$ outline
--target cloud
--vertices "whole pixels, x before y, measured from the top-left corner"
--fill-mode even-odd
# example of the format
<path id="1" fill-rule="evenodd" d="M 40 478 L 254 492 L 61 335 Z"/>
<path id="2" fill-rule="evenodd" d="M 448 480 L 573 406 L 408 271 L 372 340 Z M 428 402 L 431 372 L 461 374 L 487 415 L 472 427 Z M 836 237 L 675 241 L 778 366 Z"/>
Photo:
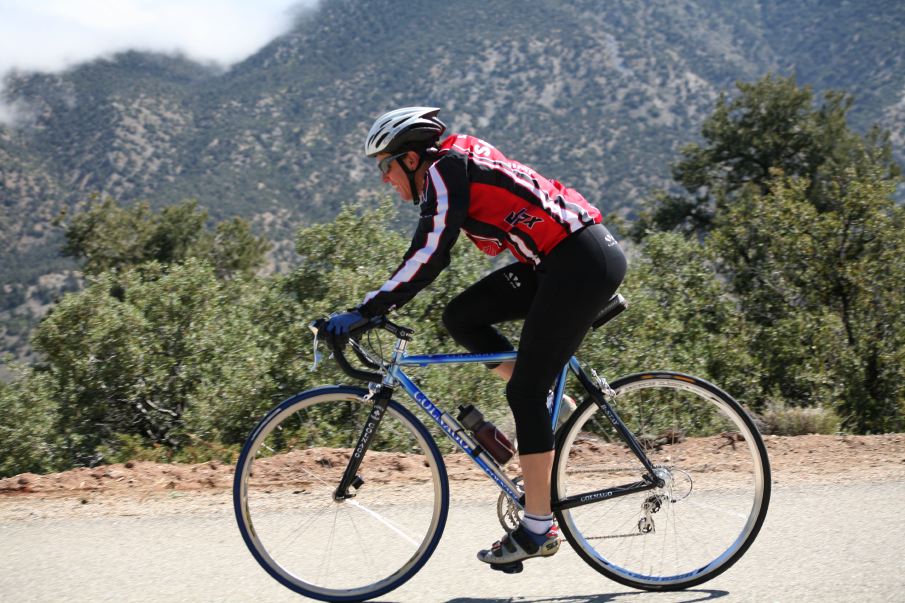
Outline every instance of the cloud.
<path id="1" fill-rule="evenodd" d="M 177 0 L 5 0 L 0 21 L 0 74 L 13 68 L 24 70 L 58 71 L 78 63 L 115 52 L 129 49 L 180 52 L 194 59 L 229 64 L 242 60 L 287 29 L 299 7 L 313 6 L 316 0 Z"/>
<path id="2" fill-rule="evenodd" d="M 0 77 L 12 70 L 26 71 L 59 72 L 80 63 L 129 49 L 182 54 L 194 60 L 229 65 L 244 59 L 288 29 L 299 11 L 316 6 L 317 0 L 135 0 L 4 0 L 0 22 Z M 0 103 L 0 123 L 9 123 L 22 113 L 22 108 Z"/>
<path id="3" fill-rule="evenodd" d="M 14 128 L 21 128 L 30 126 L 35 122 L 36 116 L 36 111 L 21 100 L 15 99 L 8 101 L 3 99 L 2 94 L 4 90 L 0 89 L 0 126 L 6 126 Z"/>
<path id="4" fill-rule="evenodd" d="M 0 124 L 5 123 L 13 123 L 17 118 L 16 110 L 14 105 L 5 105 L 0 102 Z"/>
<path id="5" fill-rule="evenodd" d="M 300 7 L 314 6 L 314 0 L 151 0 L 4 0 L 0 25 L 0 75 L 12 68 L 41 71 L 59 71 L 77 63 L 115 52 L 130 49 L 166 52 L 181 52 L 194 59 L 228 64 L 240 61 L 257 50 L 291 26 L 294 14 Z"/>

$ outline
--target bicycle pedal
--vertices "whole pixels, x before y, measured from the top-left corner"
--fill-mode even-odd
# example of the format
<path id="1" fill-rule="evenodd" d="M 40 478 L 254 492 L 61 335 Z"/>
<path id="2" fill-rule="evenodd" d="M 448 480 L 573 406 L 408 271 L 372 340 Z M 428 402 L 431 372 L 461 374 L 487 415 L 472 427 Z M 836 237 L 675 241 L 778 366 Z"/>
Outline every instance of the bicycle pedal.
<path id="1" fill-rule="evenodd" d="M 515 574 L 520 573 L 524 570 L 523 562 L 518 561 L 513 563 L 505 564 L 490 564 L 491 568 L 496 571 L 500 571 L 507 574 Z"/>

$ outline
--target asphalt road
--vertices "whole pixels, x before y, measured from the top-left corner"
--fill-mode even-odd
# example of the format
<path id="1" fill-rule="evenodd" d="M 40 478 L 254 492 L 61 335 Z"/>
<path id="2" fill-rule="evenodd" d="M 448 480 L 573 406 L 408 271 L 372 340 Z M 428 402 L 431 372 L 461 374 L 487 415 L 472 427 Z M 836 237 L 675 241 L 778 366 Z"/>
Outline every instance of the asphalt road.
<path id="1" fill-rule="evenodd" d="M 379 601 L 479 603 L 526 602 L 562 603 L 736 601 L 806 601 L 824 602 L 905 601 L 905 525 L 900 508 L 905 500 L 905 481 L 832 485 L 776 484 L 770 512 L 759 538 L 744 558 L 725 574 L 693 590 L 680 593 L 651 594 L 633 591 L 608 580 L 588 567 L 567 547 L 551 559 L 528 562 L 523 573 L 509 576 L 489 570 L 474 559 L 474 553 L 501 535 L 492 503 L 454 501 L 444 537 L 431 560 L 414 579 Z M 20 602 L 271 601 L 276 602 L 305 600 L 273 581 L 248 554 L 235 525 L 226 494 L 202 507 L 180 514 L 178 497 L 167 509 L 131 515 L 88 508 L 73 499 L 71 512 L 0 521 L 0 602 Z"/>

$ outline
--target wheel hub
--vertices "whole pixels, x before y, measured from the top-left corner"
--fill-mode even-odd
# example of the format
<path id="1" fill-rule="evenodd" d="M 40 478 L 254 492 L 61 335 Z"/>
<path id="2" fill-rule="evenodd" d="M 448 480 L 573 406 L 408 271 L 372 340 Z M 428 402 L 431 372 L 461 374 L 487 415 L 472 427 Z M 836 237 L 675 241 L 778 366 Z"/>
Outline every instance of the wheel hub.
<path id="1" fill-rule="evenodd" d="M 693 488 L 693 481 L 691 475 L 684 470 L 674 467 L 659 466 L 654 469 L 655 476 L 664 484 L 656 490 L 660 490 L 665 502 L 675 503 L 684 499 L 690 494 Z"/>

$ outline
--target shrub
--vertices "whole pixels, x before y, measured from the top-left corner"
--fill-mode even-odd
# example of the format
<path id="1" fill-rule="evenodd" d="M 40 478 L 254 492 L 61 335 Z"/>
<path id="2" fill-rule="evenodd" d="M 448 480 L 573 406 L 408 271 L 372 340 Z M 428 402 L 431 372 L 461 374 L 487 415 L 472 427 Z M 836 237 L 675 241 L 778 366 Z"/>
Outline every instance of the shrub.
<path id="1" fill-rule="evenodd" d="M 766 434 L 788 436 L 815 434 L 835 434 L 840 431 L 842 420 L 833 410 L 823 407 L 787 407 L 781 404 L 771 404 L 759 417 L 763 430 Z"/>

